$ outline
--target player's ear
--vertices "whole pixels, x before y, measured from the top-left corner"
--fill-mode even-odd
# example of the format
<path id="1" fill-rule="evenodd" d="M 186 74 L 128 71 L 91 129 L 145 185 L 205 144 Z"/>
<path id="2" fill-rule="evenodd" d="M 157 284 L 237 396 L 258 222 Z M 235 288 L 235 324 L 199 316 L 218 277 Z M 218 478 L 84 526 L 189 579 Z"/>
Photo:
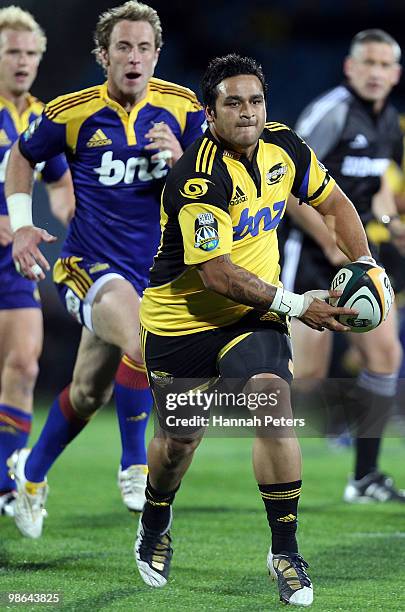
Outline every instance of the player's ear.
<path id="1" fill-rule="evenodd" d="M 109 64 L 109 58 L 107 49 L 101 49 L 98 54 L 99 59 L 101 62 L 105 70 L 107 68 Z"/>
<path id="2" fill-rule="evenodd" d="M 397 85 L 400 80 L 402 72 L 402 68 L 400 64 L 396 64 L 395 69 L 394 67 L 393 86 Z"/>
<path id="3" fill-rule="evenodd" d="M 354 59 L 349 56 L 347 56 L 344 61 L 343 66 L 343 72 L 345 76 L 345 77 L 350 78 L 351 74 L 352 74 L 353 60 Z"/>
<path id="4" fill-rule="evenodd" d="M 208 123 L 212 123 L 215 119 L 216 115 L 215 110 L 216 109 L 209 106 L 206 106 L 205 109 L 205 116 Z"/>
<path id="5" fill-rule="evenodd" d="M 160 53 L 160 49 L 159 47 L 156 51 L 155 56 L 153 63 L 153 68 L 155 68 L 157 64 L 159 57 Z"/>

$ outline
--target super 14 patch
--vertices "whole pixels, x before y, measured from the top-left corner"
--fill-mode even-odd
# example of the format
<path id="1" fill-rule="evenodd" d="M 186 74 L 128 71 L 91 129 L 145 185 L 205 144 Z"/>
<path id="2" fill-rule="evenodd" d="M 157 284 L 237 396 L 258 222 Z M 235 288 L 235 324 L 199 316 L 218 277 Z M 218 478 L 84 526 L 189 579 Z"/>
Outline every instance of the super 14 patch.
<path id="1" fill-rule="evenodd" d="M 211 212 L 199 213 L 195 221 L 195 242 L 194 247 L 199 248 L 206 252 L 214 250 L 219 245 L 218 227 L 218 223 L 214 216 Z"/>

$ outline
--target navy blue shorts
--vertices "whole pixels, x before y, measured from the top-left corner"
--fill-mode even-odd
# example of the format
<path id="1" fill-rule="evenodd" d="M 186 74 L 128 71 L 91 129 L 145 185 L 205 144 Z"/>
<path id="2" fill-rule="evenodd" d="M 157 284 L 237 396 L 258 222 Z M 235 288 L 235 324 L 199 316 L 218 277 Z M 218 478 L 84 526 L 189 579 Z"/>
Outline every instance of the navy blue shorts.
<path id="1" fill-rule="evenodd" d="M 41 308 L 39 291 L 36 282 L 26 279 L 17 272 L 12 257 L 12 245 L 5 247 L 0 247 L 0 310 L 10 310 L 24 308 Z"/>

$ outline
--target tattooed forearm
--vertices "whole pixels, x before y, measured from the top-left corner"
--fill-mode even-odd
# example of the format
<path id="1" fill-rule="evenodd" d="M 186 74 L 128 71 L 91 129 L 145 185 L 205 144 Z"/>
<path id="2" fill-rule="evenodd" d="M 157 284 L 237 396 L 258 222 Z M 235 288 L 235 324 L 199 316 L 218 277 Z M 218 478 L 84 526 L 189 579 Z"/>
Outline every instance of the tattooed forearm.
<path id="1" fill-rule="evenodd" d="M 244 268 L 234 264 L 228 255 L 216 258 L 211 265 L 211 261 L 199 266 L 205 285 L 219 293 L 239 303 L 254 307 L 259 310 L 267 311 L 272 303 L 277 288 L 261 279 Z"/>
<path id="2" fill-rule="evenodd" d="M 228 286 L 227 296 L 237 302 L 251 306 L 264 311 L 268 310 L 273 300 L 275 294 L 276 288 L 270 285 L 258 277 L 240 267 L 236 276 L 226 275 Z"/>

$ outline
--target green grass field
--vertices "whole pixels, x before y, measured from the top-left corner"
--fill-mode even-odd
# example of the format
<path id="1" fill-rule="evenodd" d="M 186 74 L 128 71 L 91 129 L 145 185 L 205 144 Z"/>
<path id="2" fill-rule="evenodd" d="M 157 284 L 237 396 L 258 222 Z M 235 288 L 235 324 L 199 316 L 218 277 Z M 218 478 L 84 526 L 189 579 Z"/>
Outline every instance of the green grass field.
<path id="1" fill-rule="evenodd" d="M 227 610 L 265 611 L 281 609 L 276 588 L 267 577 L 266 564 L 269 536 L 265 514 L 252 476 L 250 454 L 251 440 L 207 438 L 200 447 L 176 499 L 173 535 L 175 551 L 170 582 L 164 589 L 150 589 L 139 578 L 133 555 L 133 544 L 138 518 L 124 509 L 114 480 L 119 459 L 119 438 L 114 412 L 107 410 L 100 413 L 51 470 L 49 479 L 51 491 L 47 506 L 49 514 L 42 539 L 35 541 L 21 538 L 11 519 L 1 518 L 0 589 L 3 598 L 0 609 L 49 610 L 118 610 L 146 612 Z M 322 440 L 307 439 L 302 442 L 304 461 L 304 488 L 300 508 L 300 550 L 309 562 L 315 590 L 315 599 L 312 609 L 321 611 L 358 610 L 405 611 L 405 508 L 397 505 L 347 506 L 341 500 L 342 489 L 351 465 L 351 452 L 331 453 Z M 404 441 L 391 439 L 385 442 L 382 467 L 404 483 Z M 62 605 L 14 605 L 7 608 L 4 594 L 8 592 L 61 593 Z M 35 420 L 34 440 L 45 415 L 39 411 Z"/>

